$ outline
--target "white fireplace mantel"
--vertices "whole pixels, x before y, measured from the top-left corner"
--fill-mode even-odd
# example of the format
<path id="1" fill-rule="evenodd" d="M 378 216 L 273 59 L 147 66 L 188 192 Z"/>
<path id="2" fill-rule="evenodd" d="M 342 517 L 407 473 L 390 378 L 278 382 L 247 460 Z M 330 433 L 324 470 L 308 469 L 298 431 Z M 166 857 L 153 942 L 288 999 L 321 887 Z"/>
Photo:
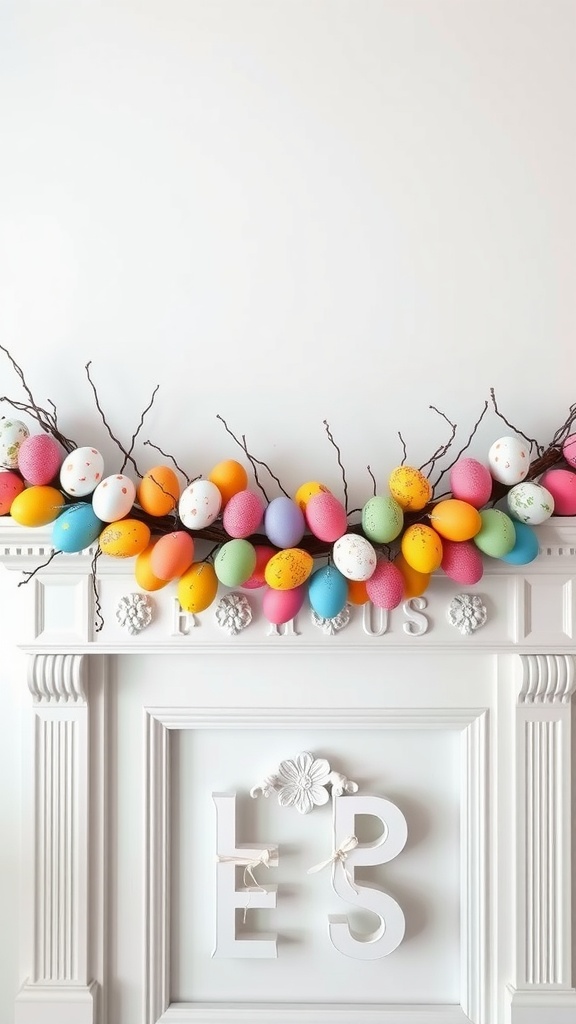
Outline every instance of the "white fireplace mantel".
<path id="1" fill-rule="evenodd" d="M 233 1024 L 464 1024 L 575 1024 L 576 1000 L 573 972 L 574 911 L 571 890 L 572 747 L 571 700 L 576 684 L 576 519 L 553 519 L 539 528 L 540 555 L 532 564 L 517 568 L 487 558 L 485 577 L 475 587 L 460 587 L 438 573 L 426 594 L 387 614 L 370 606 L 351 608 L 347 623 L 314 622 L 308 609 L 285 627 L 270 627 L 259 610 L 259 592 L 237 590 L 250 602 L 251 622 L 234 636 L 215 619 L 214 607 L 196 617 L 180 612 L 173 585 L 145 596 L 134 582 L 132 561 L 99 557 L 96 588 L 92 577 L 93 551 L 52 558 L 49 529 L 26 530 L 7 519 L 0 524 L 0 563 L 12 571 L 19 626 L 13 645 L 28 654 L 31 756 L 24 887 L 32 896 L 23 905 L 26 968 L 16 1003 L 15 1024 L 137 1024 L 121 1015 L 123 978 L 110 904 L 116 867 L 112 748 L 124 741 L 110 707 L 122 686 L 122 664 L 155 665 L 152 680 L 142 684 L 143 755 L 135 802 L 140 807 L 143 842 L 139 897 L 143 924 L 138 975 L 139 1024 Z M 361 977 L 346 1002 L 299 1001 L 296 978 L 293 1001 L 276 1002 L 264 983 L 262 1000 L 196 1000 L 173 999 L 175 944 L 173 863 L 178 832 L 173 788 L 178 735 L 210 729 L 259 731 L 305 729 L 334 734 L 428 730 L 459 736 L 460 912 L 459 998 L 442 1004 L 419 998 L 416 976 L 411 999 L 365 1003 Z M 120 623 L 117 609 L 137 594 L 147 597 L 151 621 L 134 633 Z M 479 613 L 470 632 L 464 630 L 457 610 L 478 597 Z M 250 666 L 252 685 L 239 691 L 233 675 L 239 664 Z M 210 687 L 192 684 L 211 665 Z"/>

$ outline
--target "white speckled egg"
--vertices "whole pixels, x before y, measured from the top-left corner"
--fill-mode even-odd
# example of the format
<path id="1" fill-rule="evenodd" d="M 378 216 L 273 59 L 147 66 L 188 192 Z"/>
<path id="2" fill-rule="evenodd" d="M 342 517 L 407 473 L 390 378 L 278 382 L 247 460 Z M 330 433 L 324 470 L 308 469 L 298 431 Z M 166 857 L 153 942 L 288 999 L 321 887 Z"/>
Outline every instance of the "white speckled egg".
<path id="1" fill-rule="evenodd" d="M 104 466 L 104 461 L 100 452 L 95 448 L 87 446 L 75 449 L 65 457 L 60 470 L 60 485 L 67 494 L 77 497 L 84 496 L 93 492 L 102 479 Z"/>
<path id="2" fill-rule="evenodd" d="M 101 521 L 110 523 L 124 518 L 132 509 L 136 496 L 136 487 L 132 480 L 123 474 L 117 474 L 106 477 L 97 485 L 92 497 L 92 504 L 95 514 Z"/>
<path id="3" fill-rule="evenodd" d="M 512 436 L 504 436 L 495 441 L 489 449 L 488 458 L 488 463 L 491 475 L 495 480 L 508 486 L 512 486 L 522 481 L 527 475 L 530 464 L 529 446 L 522 439 Z"/>
<path id="4" fill-rule="evenodd" d="M 18 465 L 18 459 L 20 447 L 23 441 L 29 437 L 30 432 L 24 423 L 16 419 L 9 417 L 0 419 L 0 466 L 9 469 L 16 469 Z"/>
<path id="5" fill-rule="evenodd" d="M 189 529 L 203 529 L 210 525 L 217 517 L 220 511 L 222 502 L 221 492 L 215 484 L 208 480 L 200 479 L 194 481 L 183 490 L 179 500 L 178 512 L 181 522 Z"/>
<path id="6" fill-rule="evenodd" d="M 530 481 L 524 481 L 511 488 L 507 495 L 507 504 L 510 512 L 514 519 L 533 526 L 538 525 L 546 521 L 554 513 L 554 499 L 551 493 L 541 484 Z"/>
<path id="7" fill-rule="evenodd" d="M 376 553 L 371 543 L 363 536 L 350 533 L 339 538 L 335 543 L 332 550 L 334 564 L 346 579 L 356 581 L 365 581 L 369 579 L 376 569 L 377 559 Z"/>

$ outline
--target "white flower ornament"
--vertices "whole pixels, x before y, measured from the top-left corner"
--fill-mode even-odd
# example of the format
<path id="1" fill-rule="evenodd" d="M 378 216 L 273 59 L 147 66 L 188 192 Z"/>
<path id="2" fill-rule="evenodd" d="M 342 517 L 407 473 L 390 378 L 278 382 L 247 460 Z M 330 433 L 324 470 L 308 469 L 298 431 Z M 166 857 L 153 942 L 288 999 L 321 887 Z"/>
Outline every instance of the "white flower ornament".
<path id="1" fill-rule="evenodd" d="M 309 752 L 301 752 L 296 758 L 282 761 L 275 773 L 265 776 L 262 782 L 250 790 L 251 797 L 256 798 L 260 791 L 265 798 L 276 792 L 280 806 L 293 806 L 302 814 L 309 813 L 316 806 L 323 806 L 330 800 L 330 795 L 335 796 L 357 792 L 358 785 L 341 774 L 332 770 L 328 761 L 323 758 L 316 758 Z"/>

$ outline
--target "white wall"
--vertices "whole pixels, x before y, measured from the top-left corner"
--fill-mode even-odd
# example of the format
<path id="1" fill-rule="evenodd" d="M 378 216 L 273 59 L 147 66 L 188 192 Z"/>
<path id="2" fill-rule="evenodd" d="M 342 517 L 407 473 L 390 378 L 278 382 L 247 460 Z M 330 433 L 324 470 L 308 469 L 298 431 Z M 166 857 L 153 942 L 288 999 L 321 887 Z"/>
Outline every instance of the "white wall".
<path id="1" fill-rule="evenodd" d="M 0 7 L 0 342 L 17 358 L 40 405 L 55 401 L 64 433 L 102 448 L 112 473 L 119 460 L 96 412 L 84 368 L 87 361 L 112 429 L 128 444 L 156 383 L 161 387 L 141 434 L 173 455 L 190 476 L 208 472 L 215 460 L 241 454 L 215 416 L 222 414 L 236 434 L 246 434 L 252 454 L 269 463 L 289 489 L 312 477 L 337 487 L 341 474 L 322 422 L 326 418 L 341 449 L 354 504 L 371 494 L 368 463 L 381 483 L 401 458 L 400 430 L 408 445 L 409 461 L 423 462 L 447 436 L 444 422 L 427 407 L 436 405 L 468 435 L 492 386 L 509 420 L 546 443 L 574 400 L 576 153 L 574 125 L 576 6 L 568 0 L 347 0 L 118 0 L 113 4 L 49 0 L 4 0 Z M 0 577 L 1 794 L 0 905 L 0 1019 L 8 1021 L 19 974 L 12 923 L 17 917 L 17 841 L 20 708 L 27 700 L 14 669 L 21 657 L 11 647 L 10 604 L 16 579 Z M 507 428 L 493 416 L 485 419 L 473 449 L 479 458 Z M 0 352 L 0 394 L 23 399 L 18 380 Z M 143 467 L 158 461 L 151 448 L 136 450 Z"/>

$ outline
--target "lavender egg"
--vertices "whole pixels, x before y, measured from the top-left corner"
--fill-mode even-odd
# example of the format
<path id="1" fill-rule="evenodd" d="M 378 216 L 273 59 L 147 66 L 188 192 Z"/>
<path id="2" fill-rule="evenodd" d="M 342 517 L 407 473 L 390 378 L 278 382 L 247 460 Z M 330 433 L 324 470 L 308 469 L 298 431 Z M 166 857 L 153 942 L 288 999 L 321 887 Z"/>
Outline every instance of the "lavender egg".
<path id="1" fill-rule="evenodd" d="M 270 543 L 281 549 L 297 547 L 305 533 L 306 524 L 303 512 L 295 501 L 286 496 L 280 496 L 273 499 L 267 506 L 264 516 L 264 531 Z"/>

